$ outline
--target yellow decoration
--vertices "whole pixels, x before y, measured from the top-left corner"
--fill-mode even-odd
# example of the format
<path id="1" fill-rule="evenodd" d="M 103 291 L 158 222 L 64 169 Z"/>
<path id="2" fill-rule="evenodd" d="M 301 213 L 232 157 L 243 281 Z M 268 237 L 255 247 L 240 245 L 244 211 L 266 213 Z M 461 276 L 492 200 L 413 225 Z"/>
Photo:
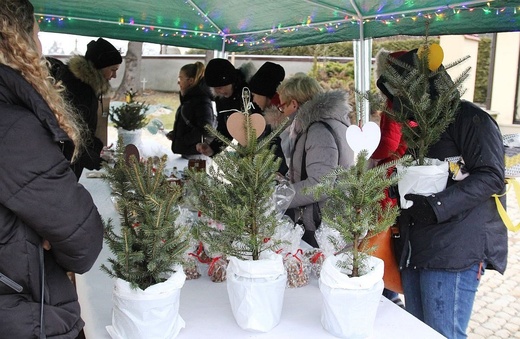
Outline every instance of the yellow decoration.
<path id="1" fill-rule="evenodd" d="M 433 44 L 427 46 L 423 46 L 419 47 L 418 52 L 417 51 L 419 57 L 422 58 L 422 54 L 424 53 L 425 47 L 428 51 L 428 67 L 431 71 L 435 71 L 439 68 L 442 63 L 444 56 L 444 54 L 442 48 L 439 44 Z"/>
<path id="2" fill-rule="evenodd" d="M 511 185 L 513 186 L 518 204 L 520 208 L 520 184 L 517 180 L 513 178 L 514 179 L 506 179 L 506 183 L 508 184 L 507 188 L 506 193 L 500 195 L 496 194 L 492 195 L 495 199 L 497 209 L 502 220 L 508 229 L 508 230 L 512 232 L 516 232 L 520 231 L 520 223 L 515 225 L 512 221 L 508 215 L 499 198 L 504 195 L 506 195 Z"/>

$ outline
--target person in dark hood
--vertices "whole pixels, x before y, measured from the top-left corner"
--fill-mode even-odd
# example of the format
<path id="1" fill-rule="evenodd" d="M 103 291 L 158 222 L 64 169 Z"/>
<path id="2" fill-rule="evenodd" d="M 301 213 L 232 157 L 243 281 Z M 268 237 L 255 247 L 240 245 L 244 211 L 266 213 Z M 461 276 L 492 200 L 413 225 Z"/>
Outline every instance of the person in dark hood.
<path id="1" fill-rule="evenodd" d="M 209 140 L 210 136 L 208 132 L 205 128 L 206 125 L 215 125 L 211 92 L 204 82 L 204 74 L 205 66 L 200 62 L 183 65 L 178 74 L 178 84 L 180 88 L 180 105 L 176 113 L 173 130 L 167 134 L 168 139 L 172 140 L 172 144 L 171 148 L 173 153 L 180 154 L 186 159 L 199 158 L 202 156 L 196 149 L 196 145 L 204 140 Z"/>
<path id="2" fill-rule="evenodd" d="M 272 126 L 266 115 L 266 110 L 277 110 L 276 107 L 279 103 L 279 97 L 276 91 L 281 82 L 284 80 L 285 74 L 285 70 L 281 65 L 268 61 L 263 64 L 253 76 L 248 84 L 252 95 L 253 104 L 255 105 L 254 111 L 263 114 L 266 118 L 267 126 L 264 135 L 270 134 L 275 126 Z M 285 175 L 289 171 L 280 145 L 281 140 L 279 136 L 273 139 L 273 144 L 275 147 L 275 154 L 281 161 L 278 171 L 281 175 Z"/>
<path id="3" fill-rule="evenodd" d="M 91 269 L 101 250 L 103 242 L 103 223 L 90 194 L 82 185 L 78 185 L 74 174 L 62 150 L 63 143 L 69 142 L 77 146 L 71 155 L 72 160 L 76 160 L 83 143 L 82 126 L 73 110 L 60 94 L 63 89 L 50 75 L 46 62 L 42 56 L 41 44 L 38 38 L 39 27 L 35 17 L 33 4 L 26 0 L 3 0 L 0 9 L 0 131 L 1 139 L 0 164 L 0 338 L 48 338 L 75 339 L 84 326 L 75 288 L 66 272 L 84 273 Z"/>
<path id="4" fill-rule="evenodd" d="M 443 161 L 450 159 L 462 159 L 466 176 L 461 180 L 453 175 L 448 178 L 447 187 L 442 191 L 428 196 L 408 194 L 403 198 L 413 202 L 412 206 L 401 211 L 398 221 L 400 236 L 397 242 L 398 263 L 401 270 L 406 310 L 448 338 L 466 338 L 466 332 L 480 278 L 485 268 L 494 269 L 503 274 L 507 264 L 507 230 L 498 212 L 493 195 L 503 193 L 505 184 L 504 171 L 504 148 L 501 134 L 497 124 L 488 113 L 472 103 L 461 99 L 457 90 L 448 96 L 447 103 L 456 109 L 455 117 L 441 135 L 439 140 L 430 147 L 425 156 Z M 376 84 L 387 98 L 394 111 L 403 110 L 410 122 L 410 126 L 419 126 L 420 122 L 405 94 L 412 88 L 398 89 L 400 85 L 383 71 Z M 444 88 L 448 88 L 454 84 L 441 64 L 429 78 L 429 86 L 420 87 L 433 101 L 438 99 Z M 395 59 L 402 63 L 389 62 L 388 67 L 405 77 L 418 65 L 417 49 L 396 55 Z"/>
<path id="5" fill-rule="evenodd" d="M 104 146 L 102 141 L 95 136 L 98 120 L 98 110 L 102 103 L 103 95 L 107 93 L 110 88 L 109 80 L 116 78 L 119 67 L 122 62 L 121 54 L 111 43 L 102 38 L 88 42 L 85 56 L 76 55 L 71 58 L 66 65 L 56 59 L 48 58 L 51 64 L 51 71 L 54 77 L 62 82 L 66 89 L 65 96 L 71 103 L 88 128 L 85 148 L 78 160 L 71 164 L 78 181 L 81 176 L 83 169 L 100 170 L 102 160 L 100 154 Z M 74 145 L 66 142 L 64 152 L 69 159 L 74 149 Z"/>
<path id="6" fill-rule="evenodd" d="M 217 114 L 217 125 L 216 129 L 225 137 L 229 139 L 233 139 L 228 130 L 226 125 L 228 117 L 235 112 L 245 110 L 242 95 L 243 88 L 248 86 L 247 80 L 249 79 L 251 70 L 248 64 L 244 65 L 237 70 L 227 59 L 216 58 L 209 61 L 205 70 L 204 77 L 206 84 L 210 87 L 215 99 Z M 210 143 L 205 142 L 198 143 L 196 147 L 197 151 L 202 154 L 208 156 L 212 156 L 221 152 L 224 145 L 218 138 L 214 138 Z M 249 103 L 251 98 L 247 98 Z"/>

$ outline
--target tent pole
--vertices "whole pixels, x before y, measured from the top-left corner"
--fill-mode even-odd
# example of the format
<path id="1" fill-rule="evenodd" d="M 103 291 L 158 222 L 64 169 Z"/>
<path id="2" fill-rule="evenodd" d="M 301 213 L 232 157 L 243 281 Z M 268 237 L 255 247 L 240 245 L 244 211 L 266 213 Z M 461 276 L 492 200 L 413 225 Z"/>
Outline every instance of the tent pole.
<path id="1" fill-rule="evenodd" d="M 364 39 L 363 19 L 359 17 L 360 31 L 360 39 L 353 42 L 354 46 L 354 53 L 355 87 L 359 92 L 364 93 L 370 89 L 371 59 L 372 43 L 372 39 Z M 362 125 L 369 121 L 370 113 L 369 101 L 365 99 L 358 100 L 360 99 L 356 94 L 356 108 L 358 124 Z M 363 112 L 363 116 L 361 116 L 361 112 Z"/>

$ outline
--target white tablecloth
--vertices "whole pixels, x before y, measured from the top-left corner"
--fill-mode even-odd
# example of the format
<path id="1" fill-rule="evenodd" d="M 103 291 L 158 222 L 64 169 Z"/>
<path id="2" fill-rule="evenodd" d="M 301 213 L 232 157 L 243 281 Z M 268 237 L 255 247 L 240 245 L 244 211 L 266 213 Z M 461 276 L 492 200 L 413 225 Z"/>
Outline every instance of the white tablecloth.
<path id="1" fill-rule="evenodd" d="M 178 338 L 294 338 L 335 338 L 324 330 L 320 322 L 321 310 L 321 296 L 316 278 L 311 278 L 309 285 L 300 288 L 286 289 L 283 310 L 280 324 L 268 333 L 258 333 L 242 330 L 236 323 L 232 314 L 227 294 L 226 283 L 213 283 L 205 273 L 201 278 L 194 280 L 187 280 L 181 291 L 180 315 L 186 322 L 186 327 L 180 331 Z M 112 256 L 107 246 L 105 245 L 93 268 L 83 275 L 76 275 L 77 288 L 82 312 L 82 317 L 85 321 L 85 332 L 87 339 L 97 339 L 110 338 L 105 327 L 111 323 L 113 281 L 98 267 L 107 262 L 107 258 Z M 443 338 L 442 336 L 382 296 L 375 325 L 373 338 L 396 338 L 400 339 L 431 338 Z M 119 218 L 110 199 L 110 193 L 107 183 L 98 178 L 87 178 L 85 172 L 80 181 L 91 193 L 103 219 L 112 218 L 116 223 Z M 178 169 L 186 166 L 187 160 L 175 158 Z"/>

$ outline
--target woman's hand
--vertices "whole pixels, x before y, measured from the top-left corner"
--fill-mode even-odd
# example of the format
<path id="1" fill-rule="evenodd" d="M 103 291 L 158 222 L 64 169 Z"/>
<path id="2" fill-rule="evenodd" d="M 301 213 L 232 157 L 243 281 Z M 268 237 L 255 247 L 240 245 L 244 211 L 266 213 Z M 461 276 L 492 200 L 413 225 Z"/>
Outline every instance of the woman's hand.
<path id="1" fill-rule="evenodd" d="M 44 239 L 42 242 L 42 246 L 45 250 L 49 250 L 51 249 L 51 245 L 50 245 L 49 241 L 48 241 Z"/>
<path id="2" fill-rule="evenodd" d="M 208 144 L 204 143 L 197 143 L 196 146 L 196 150 L 200 153 L 206 156 L 211 156 L 215 153 L 214 152 Z"/>

